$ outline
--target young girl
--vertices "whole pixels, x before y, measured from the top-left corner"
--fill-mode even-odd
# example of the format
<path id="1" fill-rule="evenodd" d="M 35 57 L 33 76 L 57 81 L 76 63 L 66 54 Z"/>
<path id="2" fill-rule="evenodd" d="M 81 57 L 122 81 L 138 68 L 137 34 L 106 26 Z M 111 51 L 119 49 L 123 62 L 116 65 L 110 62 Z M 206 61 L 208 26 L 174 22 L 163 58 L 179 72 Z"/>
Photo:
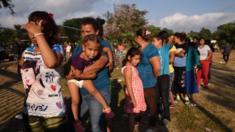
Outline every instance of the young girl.
<path id="1" fill-rule="evenodd" d="M 146 111 L 146 105 L 144 95 L 143 85 L 138 73 L 138 71 L 136 67 L 140 60 L 141 53 L 138 48 L 132 48 L 128 50 L 126 57 L 123 62 L 124 67 L 122 68 L 122 72 L 124 76 L 126 84 L 126 88 L 127 87 L 125 91 L 126 95 L 126 107 L 126 112 L 129 113 L 129 123 L 131 132 L 133 132 L 135 127 L 135 129 L 138 129 L 139 121 L 138 119 L 140 115 L 138 115 L 142 112 Z"/>
<path id="2" fill-rule="evenodd" d="M 65 131 L 65 123 L 64 116 L 65 110 L 64 103 L 61 91 L 60 78 L 61 77 L 59 73 L 60 65 L 63 59 L 63 49 L 61 45 L 56 44 L 57 39 L 58 29 L 56 24 L 52 17 L 49 13 L 42 11 L 35 11 L 29 15 L 28 22 L 24 26 L 28 33 L 28 35 L 32 42 L 32 47 L 27 48 L 23 53 L 18 65 L 22 66 L 21 71 L 24 87 L 26 92 L 25 107 L 26 113 L 28 116 L 28 123 L 30 131 Z"/>

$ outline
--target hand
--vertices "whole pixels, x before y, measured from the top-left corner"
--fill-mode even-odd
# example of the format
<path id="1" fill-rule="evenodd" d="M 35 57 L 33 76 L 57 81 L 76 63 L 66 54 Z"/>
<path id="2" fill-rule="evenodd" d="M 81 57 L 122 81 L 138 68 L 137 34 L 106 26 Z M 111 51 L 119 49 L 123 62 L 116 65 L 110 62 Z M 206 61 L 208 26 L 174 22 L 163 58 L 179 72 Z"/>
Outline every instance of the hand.
<path id="1" fill-rule="evenodd" d="M 33 35 L 40 33 L 41 33 L 43 28 L 42 25 L 43 20 L 40 20 L 40 21 L 36 23 L 36 22 L 31 21 L 27 23 L 24 25 L 23 26 L 24 29 L 28 31 L 27 32 Z"/>
<path id="2" fill-rule="evenodd" d="M 114 113 L 112 111 L 110 107 L 103 109 L 103 113 L 104 113 L 106 119 L 109 120 L 113 118 L 114 117 Z"/>
<path id="3" fill-rule="evenodd" d="M 106 65 L 106 67 L 110 68 L 109 69 L 109 71 L 112 71 L 113 69 L 113 61 L 109 61 Z"/>

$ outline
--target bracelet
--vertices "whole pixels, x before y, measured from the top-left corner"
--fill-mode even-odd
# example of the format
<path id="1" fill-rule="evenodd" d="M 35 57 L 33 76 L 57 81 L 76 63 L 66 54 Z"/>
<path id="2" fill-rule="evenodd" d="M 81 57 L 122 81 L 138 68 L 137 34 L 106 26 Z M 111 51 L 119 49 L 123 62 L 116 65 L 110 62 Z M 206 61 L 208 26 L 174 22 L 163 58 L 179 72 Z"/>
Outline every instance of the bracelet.
<path id="1" fill-rule="evenodd" d="M 32 38 L 34 39 L 35 38 L 38 36 L 44 35 L 44 33 L 40 33 L 42 32 L 34 34 Z"/>

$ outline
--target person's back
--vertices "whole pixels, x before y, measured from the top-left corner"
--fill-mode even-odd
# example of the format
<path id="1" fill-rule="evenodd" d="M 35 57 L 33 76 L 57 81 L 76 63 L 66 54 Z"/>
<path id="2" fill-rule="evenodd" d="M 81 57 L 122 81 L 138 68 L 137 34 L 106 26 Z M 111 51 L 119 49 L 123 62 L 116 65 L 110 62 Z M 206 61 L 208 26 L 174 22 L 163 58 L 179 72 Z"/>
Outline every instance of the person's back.
<path id="1" fill-rule="evenodd" d="M 231 45 L 227 43 L 227 44 L 224 45 L 224 49 L 223 54 L 230 54 L 231 50 Z"/>

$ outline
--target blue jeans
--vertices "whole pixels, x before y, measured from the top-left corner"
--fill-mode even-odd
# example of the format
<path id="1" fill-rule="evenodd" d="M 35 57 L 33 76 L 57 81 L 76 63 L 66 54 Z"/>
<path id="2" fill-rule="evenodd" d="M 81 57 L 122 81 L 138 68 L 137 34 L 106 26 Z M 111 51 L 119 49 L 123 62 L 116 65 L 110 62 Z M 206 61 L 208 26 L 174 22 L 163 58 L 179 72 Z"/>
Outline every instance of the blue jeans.
<path id="1" fill-rule="evenodd" d="M 89 109 L 90 118 L 91 122 L 92 132 L 101 132 L 106 130 L 104 118 L 102 110 L 103 109 L 101 105 L 92 95 L 88 94 L 84 95 L 82 95 L 82 102 L 80 108 L 80 114 L 81 118 Z M 107 91 L 100 91 L 100 92 L 103 96 L 109 105 L 110 101 L 110 93 Z"/>

